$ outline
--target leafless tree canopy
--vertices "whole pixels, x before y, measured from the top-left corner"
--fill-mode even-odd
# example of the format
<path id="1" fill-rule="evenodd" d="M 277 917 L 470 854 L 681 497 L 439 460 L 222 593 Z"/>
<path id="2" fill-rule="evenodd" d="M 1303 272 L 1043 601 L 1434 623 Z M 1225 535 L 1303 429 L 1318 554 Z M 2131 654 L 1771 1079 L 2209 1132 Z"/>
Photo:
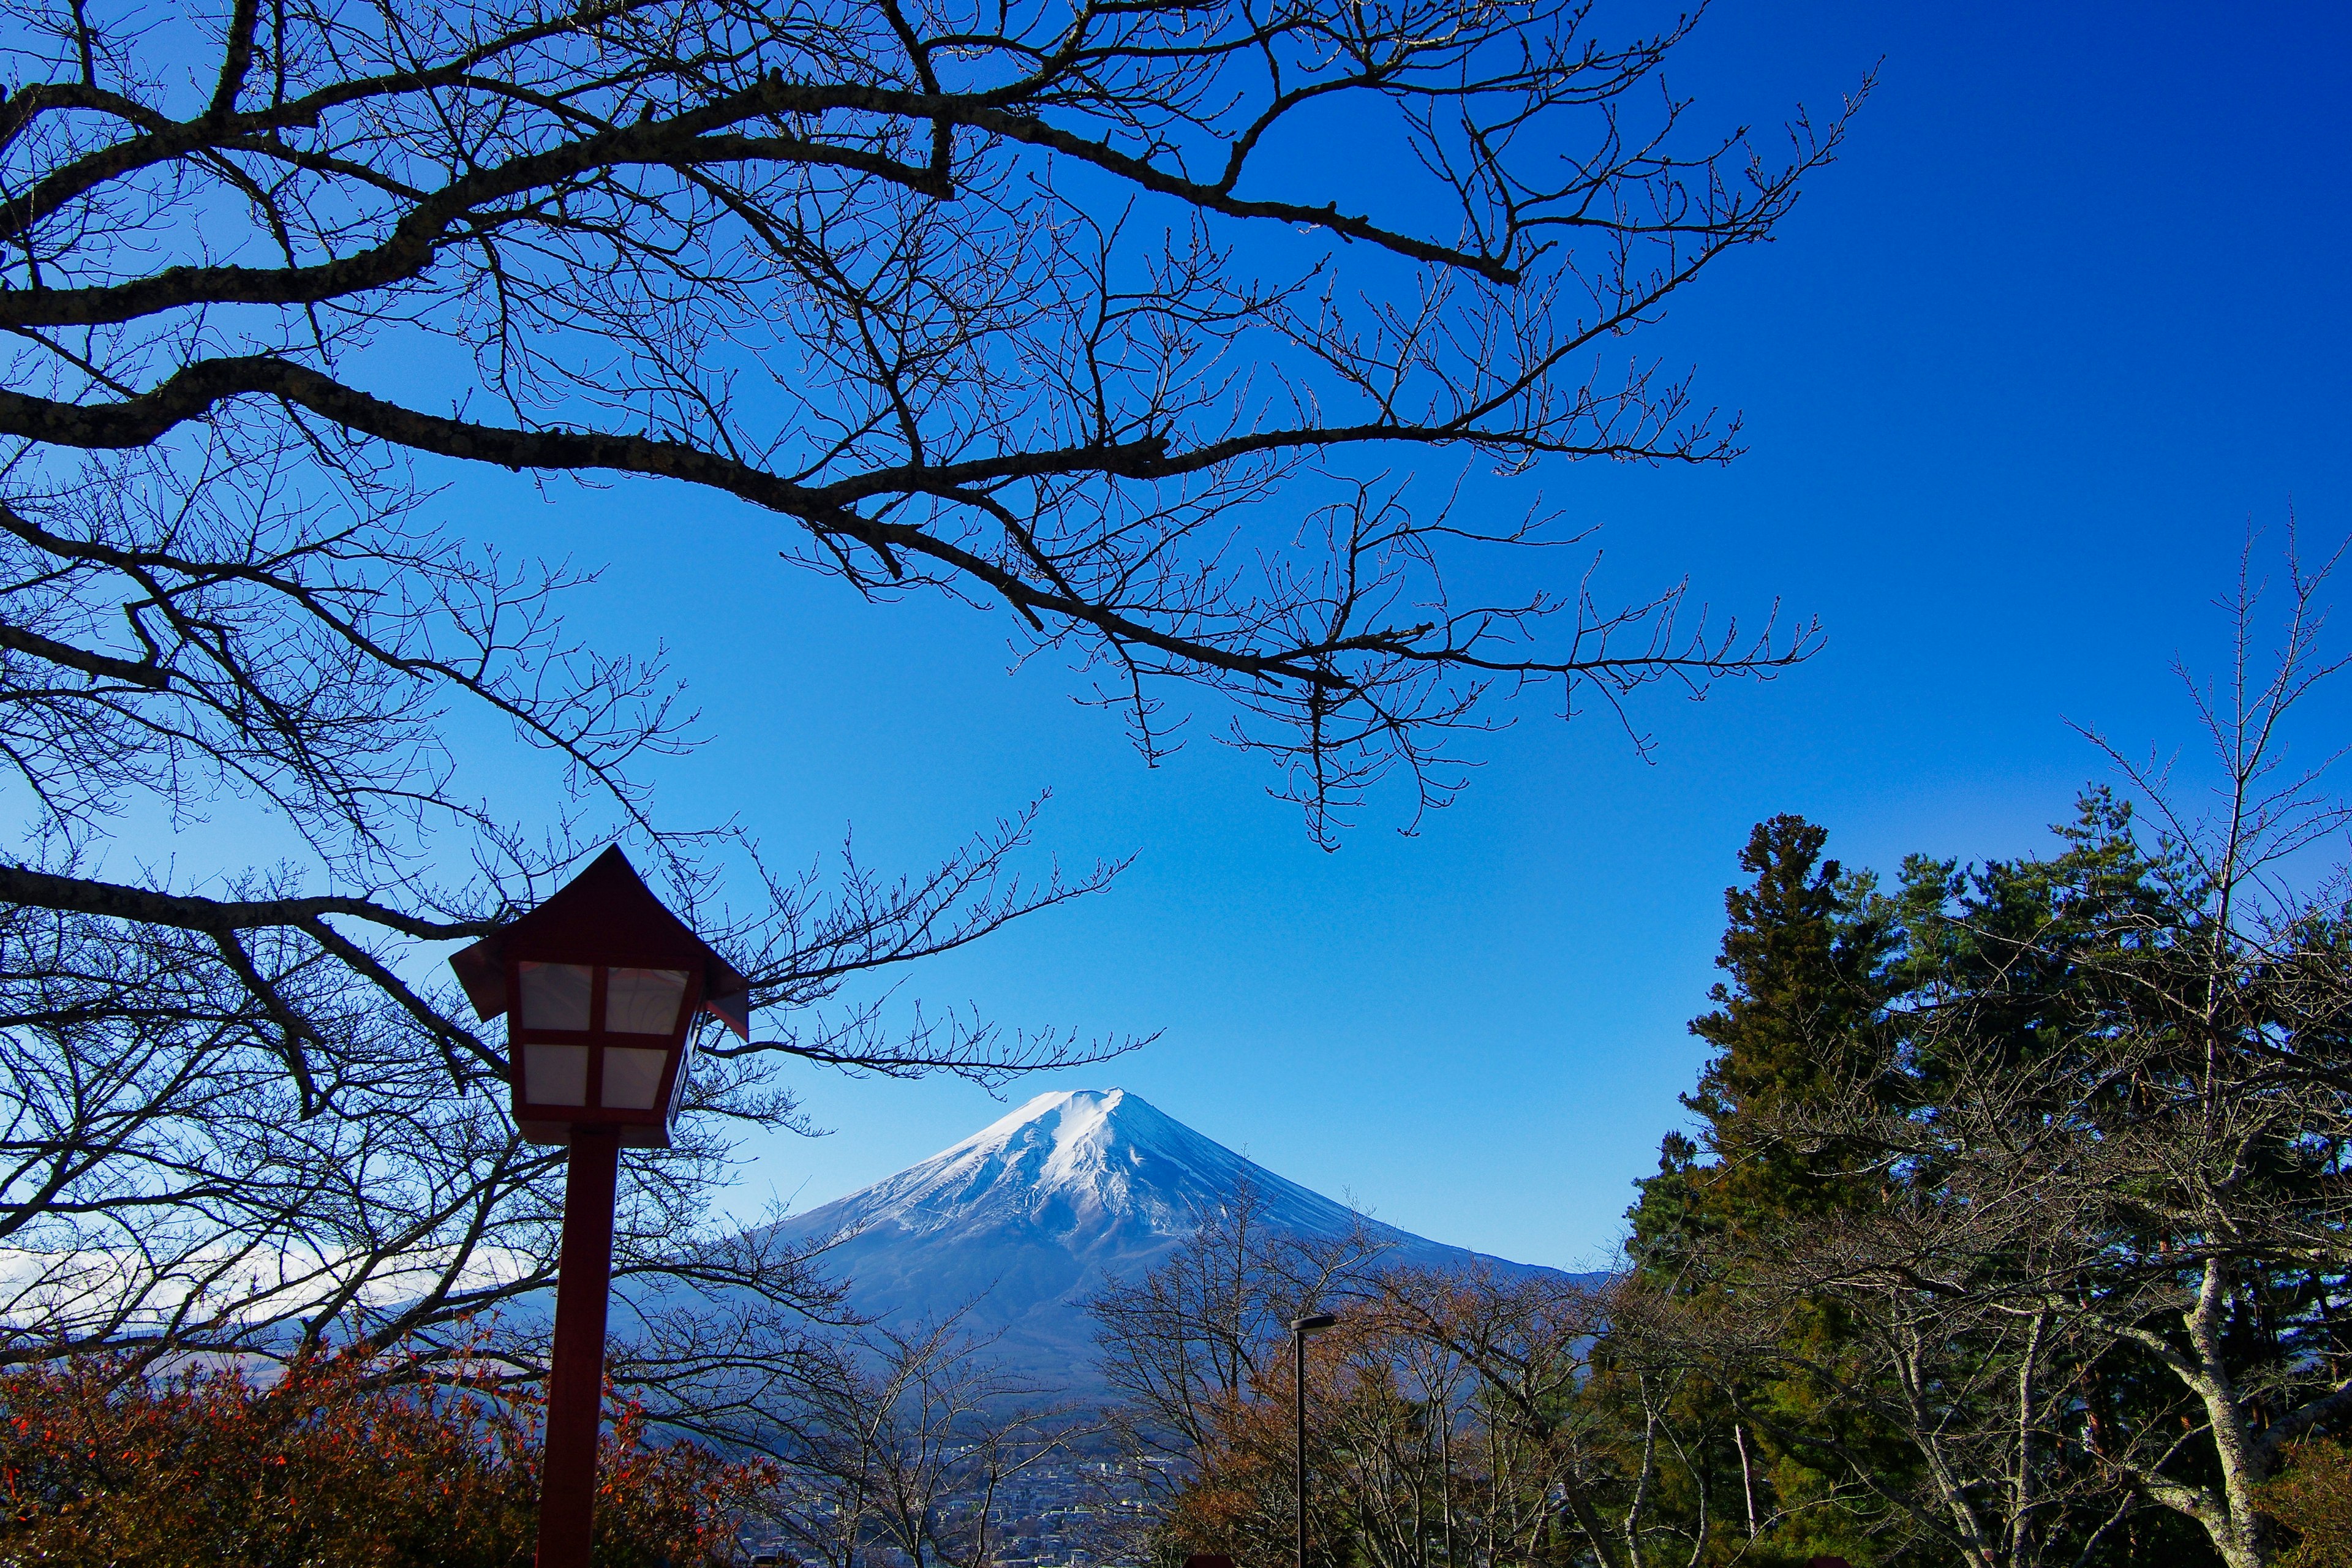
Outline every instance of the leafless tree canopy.
<path id="1" fill-rule="evenodd" d="M 801 1562 L 847 1568 L 881 1560 L 904 1562 L 915 1568 L 984 1568 L 1007 1557 L 1005 1493 L 1025 1472 L 1066 1453 L 1097 1426 L 1097 1415 L 1037 1401 L 990 1365 L 988 1340 L 975 1340 L 953 1320 L 870 1330 L 835 1346 L 835 1366 L 797 1398 L 767 1405 L 758 1424 L 727 1436 L 779 1461 L 780 1483 L 751 1513 Z"/>
<path id="2" fill-rule="evenodd" d="M 1719 255 L 1769 236 L 1843 128 L 1796 120 L 1778 152 L 1691 129 L 1659 74 L 1687 23 L 1618 42 L 1594 37 L 1580 4 L 1307 0 L 995 5 L 638 0 L 576 5 L 400 0 L 200 6 L 172 21 L 105 0 L 47 0 L 19 11 L 0 134 L 0 321 L 15 342 L 0 430 L 19 443 L 10 495 L 29 549 L 42 515 L 131 466 L 178 498 L 199 468 L 236 470 L 269 532 L 304 503 L 251 477 L 404 489 L 418 458 L 559 474 L 656 476 L 766 510 L 784 554 L 875 595 L 923 587 L 1010 608 L 1028 646 L 1074 656 L 1150 752 L 1169 739 L 1158 692 L 1171 679 L 1214 688 L 1236 712 L 1233 740 L 1273 752 L 1318 836 L 1383 773 L 1402 765 L 1426 805 L 1452 789 L 1445 731 L 1479 721 L 1487 685 L 1552 679 L 1615 700 L 1643 682 L 1769 671 L 1809 646 L 1676 616 L 1682 593 L 1605 609 L 1575 581 L 1460 604 L 1445 595 L 1440 560 L 1476 540 L 1529 545 L 1553 537 L 1542 518 L 1454 516 L 1394 477 L 1433 447 L 1517 469 L 1550 456 L 1704 463 L 1729 456 L 1734 432 L 1620 343 Z M 154 610 L 79 642 L 27 626 L 9 648 L 91 679 L 184 679 Z"/>
<path id="3" fill-rule="evenodd" d="M 415 523 L 411 493 L 291 423 L 224 419 L 172 440 L 66 464 L 37 444 L 14 449 L 0 502 L 0 767 L 17 800 L 0 888 L 0 1356 L 24 1360 L 105 1347 L 147 1354 L 428 1335 L 547 1285 L 554 1268 L 562 1154 L 520 1142 L 506 1112 L 503 1042 L 477 1026 L 439 957 L 537 900 L 612 836 L 631 837 L 673 901 L 753 977 L 763 1028 L 750 1045 L 709 1040 L 678 1150 L 631 1159 L 618 1270 L 634 1289 L 695 1285 L 720 1300 L 702 1330 L 674 1301 L 641 1370 L 676 1381 L 761 1354 L 788 1376 L 805 1315 L 831 1315 L 835 1296 L 803 1257 L 699 1233 L 735 1129 L 802 1125 L 781 1066 L 794 1061 L 901 1076 L 951 1070 L 987 1079 L 1121 1047 L 1061 1034 L 1018 1035 L 958 1014 L 886 1017 L 862 981 L 1100 887 L 1115 868 L 1017 875 L 1032 814 L 1009 816 L 921 875 L 884 876 L 845 854 L 835 870 L 776 871 L 738 836 L 667 831 L 651 812 L 645 768 L 685 745 L 689 719 L 657 666 L 567 640 L 557 613 L 575 577 L 445 540 Z M 486 717 L 514 732 L 498 787 L 465 768 L 459 732 Z M 532 1325 L 515 1319 L 509 1352 L 530 1363 Z M 145 865 L 131 847 L 168 841 L 173 860 Z M 257 842 L 275 863 L 242 863 Z"/>
<path id="4" fill-rule="evenodd" d="M 803 1365 L 797 1323 L 836 1302 L 803 1256 L 698 1230 L 734 1127 L 799 1124 L 783 1063 L 989 1078 L 1120 1047 L 947 1014 L 887 1020 L 856 983 L 1097 888 L 1115 868 L 1016 877 L 1028 816 L 1002 821 L 927 875 L 773 873 L 739 839 L 678 832 L 653 811 L 646 770 L 688 742 L 692 720 L 657 663 L 570 638 L 559 613 L 577 576 L 451 536 L 433 521 L 436 489 L 476 466 L 650 485 L 673 506 L 761 508 L 783 554 L 877 598 L 923 589 L 1009 608 L 1024 648 L 1075 658 L 1150 752 L 1168 742 L 1171 681 L 1223 694 L 1238 743 L 1271 752 L 1318 835 L 1392 769 L 1425 806 L 1453 788 L 1445 734 L 1485 722 L 1487 686 L 1547 680 L 1614 702 L 1644 682 L 1769 672 L 1811 642 L 1707 628 L 1675 591 L 1621 611 L 1564 583 L 1463 604 L 1445 595 L 1440 558 L 1553 540 L 1547 520 L 1432 506 L 1403 475 L 1424 447 L 1517 470 L 1550 458 L 1717 461 L 1734 433 L 1620 343 L 1718 255 L 1769 236 L 1843 126 L 1797 121 L 1777 151 L 1692 132 L 1659 72 L 1685 29 L 1599 41 L 1573 5 L 1143 0 L 1001 7 L 700 0 L 249 0 L 164 12 L 116 0 L 31 0 L 1 20 L 0 773 L 16 804 L 0 893 L 0 1358 L 415 1340 L 544 1286 L 552 1269 L 560 1156 L 519 1142 L 503 1107 L 505 1060 L 440 973 L 436 946 L 487 931 L 616 835 L 642 847 L 665 893 L 756 980 L 765 1034 L 706 1051 L 678 1150 L 630 1159 L 618 1268 L 646 1326 L 626 1374 L 726 1405 Z M 504 1351 L 530 1363 L 527 1313 Z"/>

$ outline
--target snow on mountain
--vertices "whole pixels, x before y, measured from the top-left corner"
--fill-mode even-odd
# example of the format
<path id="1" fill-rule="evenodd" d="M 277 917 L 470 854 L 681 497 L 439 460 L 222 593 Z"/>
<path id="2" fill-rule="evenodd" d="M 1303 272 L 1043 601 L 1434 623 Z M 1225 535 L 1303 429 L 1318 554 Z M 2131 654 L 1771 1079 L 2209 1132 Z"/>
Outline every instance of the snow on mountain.
<path id="1" fill-rule="evenodd" d="M 1165 1115 L 1132 1093 L 1115 1089 L 1045 1093 L 945 1151 L 874 1184 L 772 1227 L 794 1240 L 840 1237 L 824 1260 L 851 1285 L 851 1303 L 862 1311 L 908 1323 L 969 1308 L 965 1321 L 976 1332 L 997 1333 L 996 1356 L 1039 1384 L 1087 1392 L 1094 1387 L 1092 1329 L 1079 1304 L 1115 1278 L 1134 1279 L 1157 1264 L 1196 1227 L 1196 1216 L 1227 1200 L 1244 1179 L 1255 1188 L 1270 1227 L 1298 1235 L 1337 1237 L 1360 1221 L 1391 1244 L 1389 1259 L 1440 1267 L 1484 1265 L 1516 1273 L 1528 1268 L 1445 1246 L 1375 1222 L 1264 1168 Z"/>

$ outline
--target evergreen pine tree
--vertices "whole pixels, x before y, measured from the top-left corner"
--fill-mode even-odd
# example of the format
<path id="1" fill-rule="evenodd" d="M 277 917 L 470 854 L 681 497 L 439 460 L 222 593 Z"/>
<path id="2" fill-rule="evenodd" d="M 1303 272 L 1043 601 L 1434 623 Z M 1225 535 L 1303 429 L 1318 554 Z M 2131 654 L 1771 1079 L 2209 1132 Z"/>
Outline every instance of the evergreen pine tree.
<path id="1" fill-rule="evenodd" d="M 1710 1011 L 1689 1026 L 1717 1049 L 1684 1105 L 1706 1121 L 1705 1146 L 1680 1131 L 1663 1141 L 1659 1174 L 1641 1183 L 1629 1247 L 1635 1268 L 1672 1292 L 1722 1295 L 1738 1287 L 1719 1270 L 1744 1239 L 1791 1216 L 1822 1216 L 1851 1203 L 1874 1201 L 1875 1186 L 1853 1173 L 1866 1163 L 1785 1135 L 1787 1114 L 1846 1093 L 1867 1092 L 1881 1075 L 1879 1026 L 1898 932 L 1872 882 L 1822 858 L 1826 832 L 1798 816 L 1780 815 L 1757 826 L 1738 862 L 1752 880 L 1726 891 L 1727 922 Z M 1835 1479 L 1739 1421 L 1729 1388 L 1695 1383 L 1682 1397 L 1678 1419 L 1710 1448 L 1709 1469 L 1738 1479 L 1740 1510 L 1713 1509 L 1710 1561 L 1802 1563 L 1819 1552 L 1870 1562 L 1876 1518 L 1834 1502 Z M 1827 1411 L 1804 1385 L 1786 1383 L 1737 1391 L 1738 1403 L 1769 1407 L 1781 1426 L 1836 1426 L 1832 1436 L 1847 1448 L 1878 1449 L 1874 1435 Z M 1832 1315 L 1801 1324 L 1810 1355 L 1834 1358 L 1840 1329 Z M 1749 1504 L 1762 1520 L 1781 1519 L 1754 1542 L 1746 1535 Z M 1900 1469 L 1906 1457 L 1887 1448 L 1883 1462 Z M 1595 1396 L 1622 1396 L 1605 1377 Z"/>

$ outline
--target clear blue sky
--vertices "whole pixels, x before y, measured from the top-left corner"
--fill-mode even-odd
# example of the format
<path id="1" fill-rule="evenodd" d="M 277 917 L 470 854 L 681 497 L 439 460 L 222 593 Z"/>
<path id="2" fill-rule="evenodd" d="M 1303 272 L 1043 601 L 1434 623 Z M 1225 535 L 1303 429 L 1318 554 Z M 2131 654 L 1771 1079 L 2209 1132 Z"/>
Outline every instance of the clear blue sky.
<path id="1" fill-rule="evenodd" d="M 1042 843 L 1067 861 L 1135 853 L 1117 889 L 910 976 L 910 991 L 1020 1024 L 1164 1034 L 1139 1056 L 1011 1089 L 1121 1086 L 1283 1173 L 1428 1236 L 1535 1262 L 1601 1259 L 1703 1055 L 1684 1026 L 1703 1006 L 1736 852 L 1757 818 L 1794 810 L 1825 824 L 1847 862 L 1889 866 L 1909 849 L 1972 858 L 2032 850 L 2100 763 L 2065 722 L 2090 720 L 2145 744 L 2189 739 L 2168 659 L 2210 663 L 2222 626 L 2212 609 L 2250 521 L 2278 539 L 2291 504 L 2314 540 L 2352 532 L 2352 405 L 2345 259 L 2352 227 L 2352 14 L 2342 7 L 1719 3 L 1674 79 L 1706 115 L 1771 122 L 1798 98 L 1825 105 L 1885 59 L 1877 94 L 1776 246 L 1729 258 L 1650 339 L 1651 349 L 1697 366 L 1703 399 L 1745 411 L 1751 454 L 1725 472 L 1571 468 L 1542 481 L 1574 517 L 1603 524 L 1614 579 L 1631 591 L 1686 572 L 1717 602 L 1752 612 L 1777 595 L 1827 622 L 1827 651 L 1782 682 L 1646 709 L 1662 744 L 1646 766 L 1604 721 L 1563 727 L 1529 706 L 1457 805 L 1406 840 L 1373 814 L 1336 855 L 1317 851 L 1256 763 L 1205 742 L 1150 771 L 1049 662 L 1010 675 L 1001 619 L 929 603 L 876 608 L 774 562 L 769 519 L 643 487 L 541 504 L 496 484 L 451 495 L 468 530 L 622 567 L 582 607 L 583 629 L 640 647 L 658 624 L 718 739 L 659 777 L 674 821 L 739 815 L 784 859 L 810 858 L 853 824 L 868 858 L 912 867 L 1048 786 Z M 831 1137 L 751 1148 L 734 1205 L 822 1202 L 923 1157 L 1003 1110 L 968 1085 L 866 1083 L 809 1074 L 796 1082 Z"/>

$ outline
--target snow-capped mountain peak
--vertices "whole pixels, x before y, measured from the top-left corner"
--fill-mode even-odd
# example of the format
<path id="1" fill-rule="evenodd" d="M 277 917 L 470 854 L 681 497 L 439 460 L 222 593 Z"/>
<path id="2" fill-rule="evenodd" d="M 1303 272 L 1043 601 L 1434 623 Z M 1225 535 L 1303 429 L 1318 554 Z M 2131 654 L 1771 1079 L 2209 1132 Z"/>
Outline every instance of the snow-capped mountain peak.
<path id="1" fill-rule="evenodd" d="M 1045 1093 L 945 1151 L 832 1205 L 844 1226 L 862 1230 L 883 1225 L 920 1236 L 951 1226 L 1027 1222 L 1050 1233 L 1137 1226 L 1161 1237 L 1189 1234 L 1203 1211 L 1229 1200 L 1238 1183 L 1249 1182 L 1282 1226 L 1328 1232 L 1344 1228 L 1351 1218 L 1344 1207 L 1289 1183 L 1178 1122 L 1128 1091 L 1115 1088 Z"/>
<path id="2" fill-rule="evenodd" d="M 878 1183 L 782 1223 L 778 1232 L 795 1239 L 829 1243 L 826 1262 L 850 1282 L 852 1305 L 891 1321 L 957 1315 L 977 1331 L 1002 1331 L 997 1351 L 1042 1383 L 1082 1389 L 1093 1379 L 1091 1330 L 1082 1304 L 1115 1279 L 1135 1279 L 1156 1266 L 1244 1185 L 1255 1194 L 1255 1223 L 1271 1231 L 1337 1237 L 1361 1225 L 1390 1244 L 1391 1260 L 1433 1267 L 1521 1268 L 1367 1220 L 1346 1206 L 1283 1178 L 1172 1119 L 1133 1094 L 1117 1088 L 1044 1093 L 966 1139 Z"/>

